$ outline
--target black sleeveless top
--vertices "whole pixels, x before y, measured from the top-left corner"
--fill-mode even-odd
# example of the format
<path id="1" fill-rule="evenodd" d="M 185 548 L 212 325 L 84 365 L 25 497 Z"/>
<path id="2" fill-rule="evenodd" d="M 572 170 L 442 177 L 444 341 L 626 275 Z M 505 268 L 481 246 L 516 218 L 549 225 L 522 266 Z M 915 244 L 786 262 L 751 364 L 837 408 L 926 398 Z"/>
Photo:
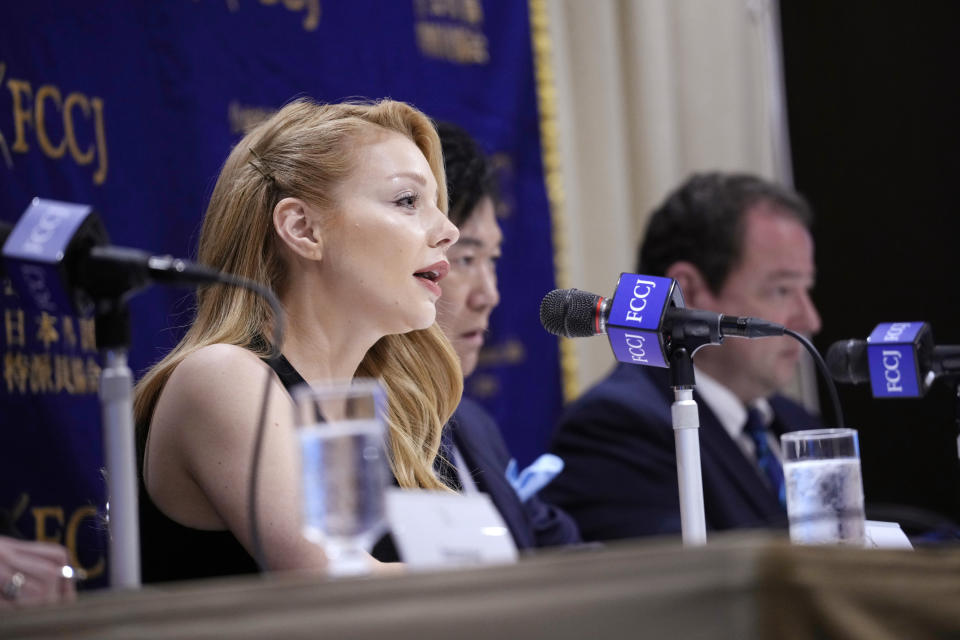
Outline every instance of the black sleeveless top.
<path id="1" fill-rule="evenodd" d="M 169 518 L 156 507 L 146 490 L 141 472 L 139 484 L 139 514 L 142 581 L 147 583 L 251 573 L 258 571 L 255 561 L 229 530 L 203 530 L 187 527 Z"/>
<path id="2" fill-rule="evenodd" d="M 144 583 L 255 573 L 259 571 L 256 562 L 229 530 L 201 530 L 185 526 L 171 519 L 158 509 L 147 492 L 142 474 L 144 450 L 140 447 L 138 456 L 140 536 L 142 579 Z M 264 361 L 275 371 L 284 387 L 288 390 L 306 381 L 281 354 L 277 359 Z M 371 553 L 374 557 L 383 562 L 396 562 L 399 558 L 392 537 L 388 534 L 378 541 Z"/>
<path id="3" fill-rule="evenodd" d="M 138 455 L 140 547 L 142 582 L 149 583 L 253 573 L 258 572 L 258 567 L 252 557 L 229 530 L 202 530 L 189 527 L 172 520 L 155 505 L 146 489 L 142 471 L 142 450 Z"/>

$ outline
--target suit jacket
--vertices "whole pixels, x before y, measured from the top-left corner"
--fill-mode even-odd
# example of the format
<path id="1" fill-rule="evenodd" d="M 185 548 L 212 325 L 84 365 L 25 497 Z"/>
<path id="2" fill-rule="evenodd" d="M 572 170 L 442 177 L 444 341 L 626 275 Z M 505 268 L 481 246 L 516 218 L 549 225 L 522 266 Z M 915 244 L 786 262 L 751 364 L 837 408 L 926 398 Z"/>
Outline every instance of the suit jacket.
<path id="1" fill-rule="evenodd" d="M 503 518 L 519 549 L 578 543 L 581 538 L 574 520 L 566 513 L 534 496 L 522 503 L 504 473 L 511 457 L 496 423 L 478 404 L 464 397 L 447 426 L 449 435 L 462 455 L 479 490 L 488 494 Z"/>
<path id="2" fill-rule="evenodd" d="M 543 491 L 544 497 L 574 516 L 585 539 L 600 540 L 672 533 L 681 531 L 675 444 L 671 413 L 673 395 L 667 370 L 620 363 L 608 376 L 567 408 L 554 435 L 551 450 L 565 460 L 565 470 Z M 700 415 L 699 433 L 706 523 L 708 529 L 717 530 L 740 528 L 786 528 L 786 514 L 754 462 L 748 459 L 703 400 L 695 393 Z M 779 395 L 769 399 L 775 415 L 772 428 L 778 435 L 785 431 L 820 427 L 820 421 L 797 404 Z"/>

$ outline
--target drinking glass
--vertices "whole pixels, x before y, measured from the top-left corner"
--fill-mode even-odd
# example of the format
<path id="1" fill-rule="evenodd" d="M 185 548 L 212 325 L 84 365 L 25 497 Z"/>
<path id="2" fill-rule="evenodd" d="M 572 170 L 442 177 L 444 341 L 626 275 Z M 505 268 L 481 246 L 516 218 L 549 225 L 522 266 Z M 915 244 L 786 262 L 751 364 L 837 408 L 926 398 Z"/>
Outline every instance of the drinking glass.
<path id="1" fill-rule="evenodd" d="M 317 383 L 300 386 L 293 391 L 301 459 L 303 533 L 307 539 L 323 547 L 328 558 L 328 573 L 333 576 L 359 575 L 369 572 L 371 560 L 367 553 L 385 530 L 385 489 L 389 473 L 385 443 L 386 394 L 378 381 L 370 379 L 355 379 L 350 381 Z"/>
<path id="2" fill-rule="evenodd" d="M 781 435 L 790 537 L 792 542 L 802 544 L 842 544 L 860 546 L 865 545 L 865 525 L 864 504 L 857 430 L 837 428 L 790 432 Z"/>

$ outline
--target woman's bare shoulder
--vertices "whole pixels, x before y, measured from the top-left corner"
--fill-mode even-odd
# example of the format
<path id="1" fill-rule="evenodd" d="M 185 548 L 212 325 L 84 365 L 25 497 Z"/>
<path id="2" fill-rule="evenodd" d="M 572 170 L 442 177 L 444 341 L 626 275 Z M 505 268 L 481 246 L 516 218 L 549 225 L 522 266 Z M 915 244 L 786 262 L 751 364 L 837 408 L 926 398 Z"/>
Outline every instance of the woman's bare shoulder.
<path id="1" fill-rule="evenodd" d="M 269 366 L 255 354 L 249 350 L 236 345 L 219 343 L 202 347 L 192 352 L 183 359 L 174 371 L 174 375 L 178 374 L 190 377 L 216 375 L 242 375 L 266 370 Z"/>
<path id="2" fill-rule="evenodd" d="M 189 354 L 177 365 L 166 384 L 158 406 L 158 410 L 168 409 L 179 421 L 194 422 L 198 419 L 216 418 L 215 422 L 232 422 L 239 416 L 249 416 L 256 411 L 262 399 L 267 378 L 272 380 L 272 393 L 283 389 L 274 373 L 257 355 L 242 347 L 226 344 L 215 344 L 203 347 Z"/>

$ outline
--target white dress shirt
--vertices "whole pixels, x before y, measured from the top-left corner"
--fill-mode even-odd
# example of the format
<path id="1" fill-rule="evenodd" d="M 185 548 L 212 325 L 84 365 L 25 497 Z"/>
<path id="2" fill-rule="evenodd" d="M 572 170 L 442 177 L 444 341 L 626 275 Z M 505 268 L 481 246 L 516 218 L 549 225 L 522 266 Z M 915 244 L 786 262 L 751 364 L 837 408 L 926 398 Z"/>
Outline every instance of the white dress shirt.
<path id="1" fill-rule="evenodd" d="M 752 463 L 756 463 L 756 455 L 755 446 L 749 435 L 743 431 L 747 417 L 747 409 L 731 390 L 695 366 L 696 389 L 703 401 L 708 405 L 730 436 Z M 764 397 L 755 402 L 752 406 L 758 410 L 765 419 L 768 428 L 774 417 L 773 409 Z M 767 436 L 770 449 L 782 463 L 782 456 L 778 440 L 774 433 L 768 429 Z"/>

